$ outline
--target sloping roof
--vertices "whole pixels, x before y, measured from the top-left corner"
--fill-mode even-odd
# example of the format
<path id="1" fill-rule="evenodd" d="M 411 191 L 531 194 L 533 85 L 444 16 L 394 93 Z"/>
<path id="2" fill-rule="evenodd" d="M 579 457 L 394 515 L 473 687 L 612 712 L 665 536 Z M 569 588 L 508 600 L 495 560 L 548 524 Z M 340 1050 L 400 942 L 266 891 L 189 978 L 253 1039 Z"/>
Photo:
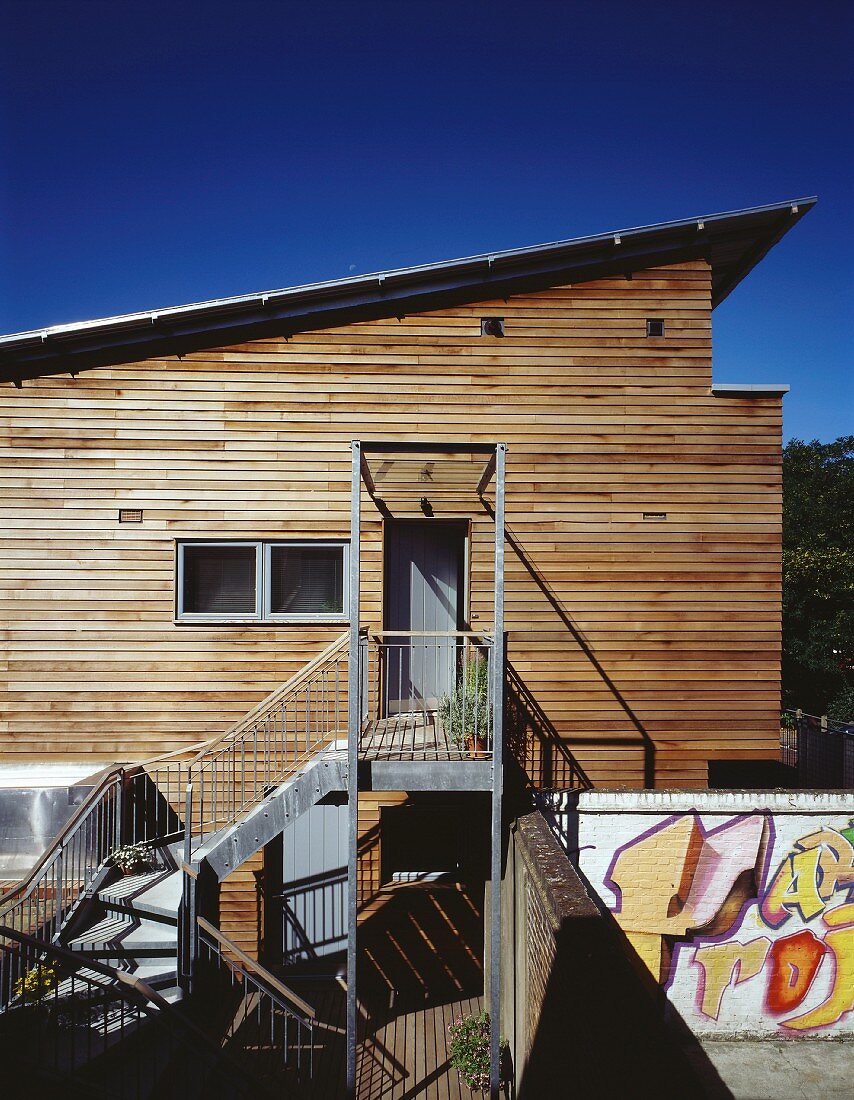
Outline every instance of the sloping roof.
<path id="1" fill-rule="evenodd" d="M 180 306 L 56 326 L 0 337 L 0 380 L 15 381 L 44 374 L 76 372 L 83 369 L 279 335 L 428 310 L 594 279 L 704 257 L 712 267 L 712 305 L 718 305 L 791 227 L 815 205 L 815 196 L 779 203 L 435 263 Z"/>

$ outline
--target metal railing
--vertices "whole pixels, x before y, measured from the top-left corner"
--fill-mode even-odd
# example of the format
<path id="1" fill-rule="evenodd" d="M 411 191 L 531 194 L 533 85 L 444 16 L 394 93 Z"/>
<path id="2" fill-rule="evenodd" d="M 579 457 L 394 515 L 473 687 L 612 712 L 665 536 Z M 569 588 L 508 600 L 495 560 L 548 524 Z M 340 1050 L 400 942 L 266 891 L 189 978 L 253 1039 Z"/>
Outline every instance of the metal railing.
<path id="1" fill-rule="evenodd" d="M 0 898 L 0 924 L 47 942 L 55 942 L 81 900 L 94 891 L 112 853 L 121 846 L 140 843 L 156 843 L 182 834 L 183 824 L 178 815 L 184 778 L 190 760 L 197 746 L 162 755 L 140 764 L 111 767 L 98 774 L 94 786 L 28 875 L 10 891 Z"/>
<path id="2" fill-rule="evenodd" d="M 366 633 L 360 640 L 360 668 L 362 731 L 360 749 L 364 754 L 407 759 L 430 758 L 449 753 L 486 758 L 492 755 L 496 682 L 493 676 L 493 636 L 463 631 L 451 632 L 379 631 Z"/>
<path id="3" fill-rule="evenodd" d="M 185 834 L 184 863 L 191 865 L 194 839 L 197 847 L 209 836 L 230 825 L 288 777 L 300 769 L 313 754 L 347 732 L 347 650 L 349 635 L 345 633 L 221 736 L 206 743 L 190 763 L 186 776 L 184 819 L 192 824 Z"/>
<path id="4" fill-rule="evenodd" d="M 233 1056 L 247 1058 L 255 1076 L 280 1078 L 282 1070 L 291 1071 L 297 1080 L 312 1076 L 314 1065 L 314 1034 L 316 1015 L 314 1008 L 256 961 L 244 953 L 211 923 L 197 917 L 201 968 L 197 977 L 198 989 L 210 992 L 219 1008 L 228 1014 L 223 1040 Z"/>
<path id="5" fill-rule="evenodd" d="M 85 1089 L 86 1096 L 187 1098 L 208 1094 L 212 1083 L 216 1083 L 215 1095 L 258 1096 L 259 1088 L 222 1048 L 148 985 L 129 973 L 23 934 L 7 926 L 0 926 L 0 1046 L 6 1053 L 5 1070 L 29 1073 L 29 1095 L 60 1095 L 63 1083 L 73 1082 Z M 13 1057 L 15 1070 L 8 1066 Z"/>
<path id="6" fill-rule="evenodd" d="M 835 722 L 826 716 L 814 716 L 797 710 L 785 712 L 781 724 L 781 761 L 796 766 L 798 786 L 803 788 L 854 789 L 854 723 Z"/>
<path id="7" fill-rule="evenodd" d="M 538 790 L 589 789 L 592 785 L 587 775 L 533 694 L 511 664 L 507 661 L 505 673 L 505 742 L 508 758 L 515 761 L 526 783 Z"/>

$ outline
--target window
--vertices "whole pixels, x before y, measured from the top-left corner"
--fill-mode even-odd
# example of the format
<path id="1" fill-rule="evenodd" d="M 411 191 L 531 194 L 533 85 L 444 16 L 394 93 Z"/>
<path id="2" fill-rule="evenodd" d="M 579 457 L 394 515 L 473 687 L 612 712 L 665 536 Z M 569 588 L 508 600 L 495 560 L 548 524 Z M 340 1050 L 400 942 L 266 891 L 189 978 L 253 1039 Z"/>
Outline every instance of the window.
<path id="1" fill-rule="evenodd" d="M 665 323 L 663 319 L 647 319 L 646 324 L 646 333 L 648 337 L 664 337 L 665 333 Z"/>
<path id="2" fill-rule="evenodd" d="M 271 616 L 344 616 L 344 554 L 342 545 L 314 544 L 280 544 L 267 545 L 267 573 L 269 577 L 267 614 Z"/>
<path id="3" fill-rule="evenodd" d="M 182 542 L 178 544 L 177 617 L 180 621 L 256 621 L 293 622 L 344 621 L 346 617 L 346 544 L 342 542 L 271 542 L 224 541 L 220 542 Z"/>

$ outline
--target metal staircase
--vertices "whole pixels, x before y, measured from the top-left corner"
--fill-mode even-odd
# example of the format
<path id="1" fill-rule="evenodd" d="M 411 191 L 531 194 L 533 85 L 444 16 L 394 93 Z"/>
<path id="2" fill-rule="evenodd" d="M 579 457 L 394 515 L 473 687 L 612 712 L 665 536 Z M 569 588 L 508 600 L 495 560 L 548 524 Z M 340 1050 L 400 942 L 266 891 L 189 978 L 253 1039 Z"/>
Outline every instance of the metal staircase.
<path id="1" fill-rule="evenodd" d="M 28 878 L 0 900 L 0 1045 L 20 1032 L 30 1037 L 18 1047 L 16 1058 L 43 1077 L 85 1084 L 88 1095 L 171 1096 L 176 1077 L 167 1067 L 199 1056 L 199 1043 L 216 1075 L 205 1096 L 264 1095 L 265 1081 L 280 1095 L 294 1095 L 312 1068 L 315 1021 L 311 1007 L 232 943 L 209 921 L 220 882 L 331 789 L 346 789 L 346 755 L 337 744 L 346 727 L 347 639 L 344 634 L 220 737 L 135 766 L 108 768 Z M 119 847 L 143 842 L 149 845 L 151 864 L 145 871 L 120 877 L 111 857 Z M 228 1008 L 227 1019 L 209 1012 L 211 989 Z M 166 1068 L 150 1053 L 168 1051 Z"/>

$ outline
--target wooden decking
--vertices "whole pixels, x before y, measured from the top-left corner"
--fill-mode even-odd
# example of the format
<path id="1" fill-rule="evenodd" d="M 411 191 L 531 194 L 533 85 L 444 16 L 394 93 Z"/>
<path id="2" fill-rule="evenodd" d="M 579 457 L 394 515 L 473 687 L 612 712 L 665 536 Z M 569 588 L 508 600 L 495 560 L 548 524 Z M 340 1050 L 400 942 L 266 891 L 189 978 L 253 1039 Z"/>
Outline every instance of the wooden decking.
<path id="1" fill-rule="evenodd" d="M 457 887 L 396 885 L 381 890 L 360 926 L 358 1100 L 471 1100 L 471 1092 L 461 1085 L 458 1074 L 449 1065 L 447 1026 L 458 1016 L 479 1013 L 483 1007 L 482 951 L 483 947 L 482 892 Z M 345 992 L 343 983 L 329 983 L 300 987 L 300 992 L 317 1010 L 314 1078 L 303 1094 L 313 1100 L 328 1100 L 345 1094 Z"/>
<path id="2" fill-rule="evenodd" d="M 370 722 L 360 738 L 360 759 L 371 760 L 439 760 L 488 759 L 492 752 L 484 751 L 474 754 L 455 745 L 449 738 L 437 714 L 433 712 L 418 711 L 402 713 Z"/>
<path id="3" fill-rule="evenodd" d="M 471 1092 L 461 1084 L 457 1071 L 450 1067 L 448 1051 L 448 1026 L 457 1016 L 478 1013 L 483 1009 L 483 996 L 474 996 L 397 1014 L 391 1008 L 383 1019 L 368 1021 L 362 1015 L 358 1062 L 357 1100 L 414 1100 L 417 1096 L 434 1100 L 471 1100 Z M 317 1009 L 319 1023 L 316 1029 L 313 1081 L 297 1094 L 308 1100 L 332 1100 L 345 1094 L 345 1041 L 346 1007 L 344 989 L 328 986 L 311 990 L 300 989 Z"/>

